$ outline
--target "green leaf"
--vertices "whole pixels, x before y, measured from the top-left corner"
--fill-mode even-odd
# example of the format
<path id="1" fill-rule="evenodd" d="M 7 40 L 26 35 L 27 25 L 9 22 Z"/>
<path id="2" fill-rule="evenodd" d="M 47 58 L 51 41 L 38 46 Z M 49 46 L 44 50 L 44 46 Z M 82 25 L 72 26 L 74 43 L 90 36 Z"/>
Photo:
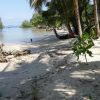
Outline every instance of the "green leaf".
<path id="1" fill-rule="evenodd" d="M 93 57 L 92 54 L 92 52 L 88 50 L 87 49 L 87 54 L 92 57 Z"/>
<path id="2" fill-rule="evenodd" d="M 90 56 L 92 57 L 92 52 L 88 50 L 94 46 L 93 40 L 91 38 L 89 33 L 85 32 L 86 33 L 83 33 L 82 37 L 78 37 L 77 39 L 73 44 L 73 49 L 72 47 L 73 52 L 77 57 L 78 60 L 80 58 L 78 57 L 82 54 L 86 54 L 86 53 Z"/>

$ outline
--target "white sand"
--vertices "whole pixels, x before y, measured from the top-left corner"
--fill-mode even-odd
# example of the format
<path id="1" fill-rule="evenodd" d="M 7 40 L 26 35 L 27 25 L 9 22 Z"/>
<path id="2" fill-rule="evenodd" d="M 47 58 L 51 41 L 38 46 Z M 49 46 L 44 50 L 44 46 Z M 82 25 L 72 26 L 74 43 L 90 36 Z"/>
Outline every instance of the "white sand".
<path id="1" fill-rule="evenodd" d="M 31 100 L 31 88 L 32 80 L 35 78 L 39 79 L 37 83 L 39 91 L 38 92 L 39 100 L 89 100 L 90 96 L 93 100 L 100 100 L 100 77 L 99 79 L 100 71 L 100 39 L 93 41 L 95 42 L 95 46 L 91 49 L 93 52 L 93 57 L 88 57 L 88 65 L 84 64 L 85 60 L 83 56 L 80 57 L 80 61 L 81 62 L 77 63 L 76 59 L 72 54 L 72 50 L 71 52 L 70 46 L 72 43 L 73 39 L 64 41 L 60 41 L 58 40 L 54 37 L 48 37 L 43 40 L 32 43 L 34 44 L 20 45 L 12 45 L 6 46 L 5 45 L 4 50 L 10 51 L 17 50 L 30 49 L 32 53 L 32 54 L 15 58 L 12 57 L 8 63 L 0 63 L 0 93 L 1 95 L 0 100 Z M 21 95 L 23 92 L 23 96 Z"/>

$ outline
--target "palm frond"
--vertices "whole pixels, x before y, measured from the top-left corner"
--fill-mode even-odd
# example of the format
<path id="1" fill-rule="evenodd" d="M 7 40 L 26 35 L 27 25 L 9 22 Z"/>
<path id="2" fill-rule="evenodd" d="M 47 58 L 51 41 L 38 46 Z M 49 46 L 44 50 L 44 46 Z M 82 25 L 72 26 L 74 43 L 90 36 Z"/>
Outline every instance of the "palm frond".
<path id="1" fill-rule="evenodd" d="M 35 10 L 38 10 L 42 8 L 43 3 L 46 3 L 47 0 L 29 0 L 30 6 L 33 8 L 35 8 Z"/>

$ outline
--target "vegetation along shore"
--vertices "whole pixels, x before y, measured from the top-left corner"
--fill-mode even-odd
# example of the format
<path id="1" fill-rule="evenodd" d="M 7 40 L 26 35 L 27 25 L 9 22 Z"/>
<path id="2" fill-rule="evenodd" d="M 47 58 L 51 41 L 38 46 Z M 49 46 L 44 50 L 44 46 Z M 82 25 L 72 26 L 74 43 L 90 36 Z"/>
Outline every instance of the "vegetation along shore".
<path id="1" fill-rule="evenodd" d="M 19 39 L 26 40 L 30 40 L 27 42 L 22 43 L 24 44 L 18 43 L 6 44 L 1 38 L 2 42 L 0 45 L 0 100 L 100 100 L 100 25 L 99 27 L 100 19 L 100 0 L 29 0 L 27 3 L 34 12 L 30 19 L 25 19 L 23 15 L 23 21 L 20 26 L 20 32 L 24 31 L 25 35 L 20 34 L 20 37 L 16 36 L 20 33 L 17 30 L 17 35 L 15 35 L 15 30 L 12 39 L 21 38 Z M 1 30 L 0 36 L 7 41 L 7 37 L 11 37 L 11 29 L 8 29 L 9 35 L 2 34 L 2 31 L 7 32 L 3 28 L 4 24 L 0 18 L 0 26 Z M 35 31 L 35 29 L 45 29 L 45 32 L 50 31 L 50 34 L 43 35 L 41 31 L 39 33 Z M 28 35 L 23 39 L 23 36 L 30 33 L 30 37 Z M 38 34 L 40 34 L 40 38 L 36 41 L 35 38 L 38 38 Z"/>

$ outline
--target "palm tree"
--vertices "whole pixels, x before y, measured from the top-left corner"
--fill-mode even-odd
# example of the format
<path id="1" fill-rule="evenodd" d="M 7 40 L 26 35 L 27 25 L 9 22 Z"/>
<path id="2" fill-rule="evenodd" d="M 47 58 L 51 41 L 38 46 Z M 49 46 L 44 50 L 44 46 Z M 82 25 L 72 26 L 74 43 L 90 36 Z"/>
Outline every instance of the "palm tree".
<path id="1" fill-rule="evenodd" d="M 69 0 L 63 0 L 63 3 L 62 0 L 51 0 L 49 4 L 49 8 L 48 13 L 50 11 L 54 11 L 54 9 L 56 13 L 56 10 L 63 19 L 64 24 L 65 24 L 68 29 L 69 33 L 71 37 L 74 35 L 72 34 L 73 32 L 71 29 L 69 17 L 67 16 L 69 16 L 68 13 L 69 10 L 67 6 L 67 3 L 69 3 Z M 47 0 L 30 0 L 30 6 L 35 8 L 35 10 L 40 11 L 42 9 L 42 5 L 47 3 L 49 1 Z M 68 35 L 63 35 L 65 36 L 60 36 L 59 35 L 60 39 L 64 39 L 68 38 Z M 54 34 L 55 32 L 57 37 L 58 37 L 57 32 L 54 31 Z M 50 23 L 52 21 L 51 19 Z M 51 17 L 50 15 L 49 18 Z"/>
<path id="2" fill-rule="evenodd" d="M 80 19 L 79 9 L 78 0 L 73 0 L 74 7 L 76 20 L 77 21 L 78 31 L 79 35 L 81 36 L 82 35 L 82 31 Z"/>
<path id="3" fill-rule="evenodd" d="M 69 31 L 69 33 L 73 33 L 73 31 L 71 29 L 71 25 L 74 26 L 75 32 L 75 33 L 80 35 L 81 36 L 82 35 L 82 31 L 80 18 L 79 9 L 78 1 L 76 0 L 63 0 L 64 1 L 60 0 L 51 0 L 51 5 L 54 5 L 52 9 L 54 9 L 61 15 L 64 20 L 64 22 Z M 30 4 L 32 8 L 33 7 L 37 10 L 41 10 L 43 3 L 45 4 L 49 1 L 47 0 L 30 0 Z M 72 2 L 72 1 L 74 2 L 74 8 Z M 74 16 L 75 14 L 76 18 L 75 20 Z M 74 10 L 75 12 L 76 13 L 73 12 Z"/>
<path id="4" fill-rule="evenodd" d="M 43 4 L 44 4 L 49 1 L 45 0 L 29 0 L 30 5 L 33 9 L 34 6 L 35 10 L 41 10 Z"/>
<path id="5" fill-rule="evenodd" d="M 51 6 L 52 5 L 54 6 L 50 9 L 54 10 L 55 8 L 55 11 L 59 13 L 60 16 L 63 20 L 63 22 L 67 28 L 70 34 L 74 33 L 73 32 L 70 25 L 70 20 L 69 16 L 72 15 L 71 11 L 68 11 L 71 9 L 71 5 L 69 8 L 70 3 L 69 0 L 63 0 L 63 3 L 62 0 L 52 0 L 51 2 Z M 69 5 L 68 6 L 68 4 L 69 4 Z M 70 12 L 70 13 L 69 14 L 69 12 Z"/>
<path id="6" fill-rule="evenodd" d="M 100 35 L 99 24 L 98 11 L 97 0 L 94 0 L 94 12 L 95 24 L 96 34 L 98 38 Z"/>

